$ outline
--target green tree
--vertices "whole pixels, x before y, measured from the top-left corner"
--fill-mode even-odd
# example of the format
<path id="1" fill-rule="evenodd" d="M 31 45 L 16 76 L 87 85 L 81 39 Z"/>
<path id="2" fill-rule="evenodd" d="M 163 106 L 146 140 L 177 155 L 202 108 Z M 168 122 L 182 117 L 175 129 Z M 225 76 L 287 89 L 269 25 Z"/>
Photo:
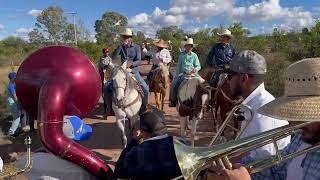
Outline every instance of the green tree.
<path id="1" fill-rule="evenodd" d="M 143 42 L 146 38 L 143 32 L 139 31 L 138 31 L 134 37 L 133 35 L 133 40 L 136 44 L 140 44 L 139 45 L 143 43 Z"/>
<path id="2" fill-rule="evenodd" d="M 46 9 L 42 11 L 42 13 L 38 16 L 36 21 L 34 30 L 29 33 L 30 42 L 33 42 L 38 43 L 44 41 L 47 43 L 58 44 L 64 44 L 74 40 L 74 38 L 71 34 L 70 29 L 71 31 L 70 25 L 67 21 L 67 19 L 64 15 L 64 10 L 59 7 L 55 7 L 51 6 Z"/>
<path id="3" fill-rule="evenodd" d="M 98 44 L 111 44 L 115 43 L 117 39 L 116 38 L 118 33 L 128 24 L 128 18 L 116 12 L 107 12 L 103 14 L 101 20 L 96 20 L 95 23 L 95 28 L 96 34 L 95 36 Z"/>
<path id="4" fill-rule="evenodd" d="M 174 39 L 178 40 L 182 40 L 183 38 L 186 34 L 184 31 L 176 26 L 170 26 L 166 27 L 162 27 L 164 28 L 158 30 L 156 33 L 156 37 L 159 38 L 166 40 L 170 40 Z"/>

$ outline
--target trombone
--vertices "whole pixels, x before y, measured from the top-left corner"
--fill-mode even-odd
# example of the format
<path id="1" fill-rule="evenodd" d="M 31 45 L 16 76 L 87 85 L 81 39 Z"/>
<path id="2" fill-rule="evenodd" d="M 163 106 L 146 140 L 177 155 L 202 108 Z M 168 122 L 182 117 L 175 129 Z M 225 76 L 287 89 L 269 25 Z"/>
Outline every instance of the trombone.
<path id="1" fill-rule="evenodd" d="M 231 164 L 229 159 L 236 157 L 268 144 L 273 143 L 276 151 L 276 155 L 264 158 L 251 163 L 246 166 L 250 174 L 253 174 L 283 162 L 284 161 L 294 158 L 302 154 L 320 149 L 320 143 L 313 146 L 297 152 L 292 153 L 288 155 L 284 156 L 281 155 L 277 145 L 276 141 L 281 139 L 287 136 L 301 132 L 300 128 L 311 124 L 316 122 L 304 122 L 296 125 L 288 125 L 264 132 L 251 136 L 234 141 L 229 142 L 222 144 L 217 145 L 213 147 L 202 147 L 194 148 L 187 146 L 181 142 L 176 138 L 173 140 L 176 157 L 182 174 L 183 175 L 174 179 L 184 178 L 188 180 L 195 180 L 200 172 L 200 171 L 205 169 L 213 165 L 221 166 L 223 168 L 231 168 Z"/>
<path id="2" fill-rule="evenodd" d="M 24 143 L 27 147 L 27 159 L 24 168 L 20 169 L 19 170 L 16 166 L 10 165 L 4 166 L 3 172 L 0 173 L 0 179 L 8 179 L 13 176 L 16 176 L 25 172 L 29 172 L 32 167 L 32 162 L 31 157 L 32 159 L 31 151 L 31 147 L 32 141 L 30 137 L 28 136 L 24 141 Z"/>
<path id="3" fill-rule="evenodd" d="M 241 135 L 246 128 L 251 122 L 253 118 L 254 114 L 254 113 L 253 109 L 249 106 L 244 104 L 239 104 L 232 109 L 222 124 L 219 128 L 217 132 L 210 142 L 208 146 L 209 147 L 211 147 L 219 138 L 223 132 L 227 127 L 232 129 L 233 131 L 237 132 L 237 134 L 234 140 L 235 140 L 239 139 Z M 232 120 L 236 120 L 237 121 L 242 122 L 246 120 L 244 113 L 248 111 L 250 113 L 250 117 L 248 118 L 246 123 L 243 128 L 238 129 L 234 127 L 229 124 Z"/>

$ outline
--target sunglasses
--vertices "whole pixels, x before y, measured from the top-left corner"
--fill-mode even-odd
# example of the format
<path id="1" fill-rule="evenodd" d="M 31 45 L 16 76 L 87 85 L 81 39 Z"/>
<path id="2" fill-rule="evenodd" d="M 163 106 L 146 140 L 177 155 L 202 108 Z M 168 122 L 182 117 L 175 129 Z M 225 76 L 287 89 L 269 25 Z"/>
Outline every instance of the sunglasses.
<path id="1" fill-rule="evenodd" d="M 235 76 L 240 74 L 238 73 L 233 71 L 229 71 L 228 74 L 227 78 L 230 80 L 233 79 L 231 78 Z"/>

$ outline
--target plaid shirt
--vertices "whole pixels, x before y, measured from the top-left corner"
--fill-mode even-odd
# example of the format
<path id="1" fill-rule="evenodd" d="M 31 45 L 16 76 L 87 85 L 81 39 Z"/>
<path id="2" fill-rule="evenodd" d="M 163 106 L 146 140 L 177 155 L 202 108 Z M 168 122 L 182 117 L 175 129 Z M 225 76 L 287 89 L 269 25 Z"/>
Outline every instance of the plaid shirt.
<path id="1" fill-rule="evenodd" d="M 318 150 L 319 151 L 314 151 L 306 154 L 306 155 L 302 162 L 301 166 L 303 170 L 302 180 L 319 180 L 320 178 L 320 151 Z M 256 174 L 252 176 L 252 180 L 286 180 L 287 178 L 287 170 L 289 165 L 292 160 L 288 160 L 278 165 L 272 167 Z M 302 137 L 301 135 L 295 135 L 293 138 L 291 143 L 285 148 L 280 152 L 284 156 L 294 152 L 298 151 L 303 142 Z M 242 164 L 247 164 L 255 160 L 253 158 L 248 157 L 242 159 Z"/>

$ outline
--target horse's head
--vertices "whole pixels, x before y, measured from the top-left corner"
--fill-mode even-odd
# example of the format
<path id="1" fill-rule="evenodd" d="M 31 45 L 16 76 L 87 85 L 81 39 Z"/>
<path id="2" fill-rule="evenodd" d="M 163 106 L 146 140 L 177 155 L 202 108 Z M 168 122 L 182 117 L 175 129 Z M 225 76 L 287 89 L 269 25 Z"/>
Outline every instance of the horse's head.
<path id="1" fill-rule="evenodd" d="M 155 86 L 156 90 L 158 88 L 165 88 L 169 87 L 169 72 L 168 67 L 161 63 L 160 62 L 159 67 L 155 72 L 153 78 L 153 82 L 156 87 Z"/>
<path id="2" fill-rule="evenodd" d="M 127 86 L 127 75 L 125 70 L 121 67 L 116 67 L 118 68 L 115 68 L 112 76 L 113 88 L 115 93 L 115 97 L 119 103 L 124 98 L 125 94 L 125 90 Z"/>

